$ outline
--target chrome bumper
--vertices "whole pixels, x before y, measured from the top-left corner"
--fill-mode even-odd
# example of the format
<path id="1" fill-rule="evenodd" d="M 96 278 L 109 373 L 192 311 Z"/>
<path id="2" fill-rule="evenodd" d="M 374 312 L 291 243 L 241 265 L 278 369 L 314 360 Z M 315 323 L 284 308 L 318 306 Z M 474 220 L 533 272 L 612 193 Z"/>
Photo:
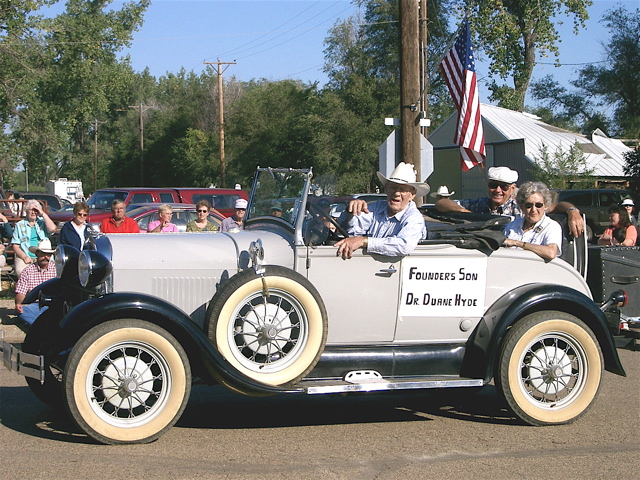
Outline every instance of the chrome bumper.
<path id="1" fill-rule="evenodd" d="M 4 366 L 9 370 L 24 376 L 36 379 L 43 383 L 45 378 L 44 356 L 25 353 L 17 346 L 7 342 L 4 339 L 4 332 L 0 331 L 0 353 L 2 354 Z"/>

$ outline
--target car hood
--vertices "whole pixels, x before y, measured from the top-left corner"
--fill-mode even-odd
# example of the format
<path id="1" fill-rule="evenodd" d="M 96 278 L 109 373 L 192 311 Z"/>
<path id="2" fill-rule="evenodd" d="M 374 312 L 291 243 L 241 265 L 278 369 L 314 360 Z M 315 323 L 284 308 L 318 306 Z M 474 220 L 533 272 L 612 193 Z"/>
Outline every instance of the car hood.
<path id="1" fill-rule="evenodd" d="M 259 238 L 263 243 L 265 254 L 264 263 L 294 268 L 294 250 L 290 240 L 276 232 L 255 231 L 233 233 L 209 233 L 107 234 L 112 250 L 113 280 L 111 289 L 115 292 L 131 291 L 150 294 L 167 300 L 191 315 L 199 323 L 203 322 L 207 302 L 211 300 L 219 281 L 229 278 L 242 269 L 250 267 L 248 249 L 251 242 Z"/>

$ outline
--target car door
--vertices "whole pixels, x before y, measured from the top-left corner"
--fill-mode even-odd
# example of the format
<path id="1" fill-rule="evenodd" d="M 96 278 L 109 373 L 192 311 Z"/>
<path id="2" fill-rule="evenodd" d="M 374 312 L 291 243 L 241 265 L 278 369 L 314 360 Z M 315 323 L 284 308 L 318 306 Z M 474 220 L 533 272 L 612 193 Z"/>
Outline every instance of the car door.
<path id="1" fill-rule="evenodd" d="M 300 247 L 298 249 L 298 270 L 307 277 L 318 290 L 325 303 L 329 322 L 327 344 L 391 343 L 394 339 L 398 306 L 400 257 L 390 257 L 366 253 L 361 250 L 356 251 L 353 258 L 345 260 L 336 256 L 337 249 L 333 246 Z"/>

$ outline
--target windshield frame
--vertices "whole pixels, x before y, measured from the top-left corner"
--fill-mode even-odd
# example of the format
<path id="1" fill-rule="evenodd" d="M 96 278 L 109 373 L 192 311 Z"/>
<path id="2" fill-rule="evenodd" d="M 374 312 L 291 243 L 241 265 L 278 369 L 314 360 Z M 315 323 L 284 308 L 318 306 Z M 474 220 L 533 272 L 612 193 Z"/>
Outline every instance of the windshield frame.
<path id="1" fill-rule="evenodd" d="M 302 243 L 302 226 L 306 213 L 307 196 L 311 187 L 312 169 L 272 168 L 264 168 L 258 167 L 255 173 L 245 221 L 248 228 L 251 224 L 266 222 L 276 225 L 281 225 L 295 232 L 295 243 Z M 277 202 L 284 213 L 280 218 L 269 214 L 269 210 Z"/>

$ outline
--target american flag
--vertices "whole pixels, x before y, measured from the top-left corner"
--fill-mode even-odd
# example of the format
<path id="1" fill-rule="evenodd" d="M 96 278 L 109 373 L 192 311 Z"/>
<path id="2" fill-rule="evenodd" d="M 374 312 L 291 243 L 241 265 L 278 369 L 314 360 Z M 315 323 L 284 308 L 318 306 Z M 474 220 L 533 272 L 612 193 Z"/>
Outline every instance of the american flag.
<path id="1" fill-rule="evenodd" d="M 466 20 L 461 34 L 457 39 L 454 45 L 441 62 L 440 67 L 458 112 L 458 120 L 454 142 L 460 145 L 462 168 L 465 172 L 483 161 L 486 155 L 483 130 L 480 112 L 480 107 L 474 59 L 468 20 Z"/>

